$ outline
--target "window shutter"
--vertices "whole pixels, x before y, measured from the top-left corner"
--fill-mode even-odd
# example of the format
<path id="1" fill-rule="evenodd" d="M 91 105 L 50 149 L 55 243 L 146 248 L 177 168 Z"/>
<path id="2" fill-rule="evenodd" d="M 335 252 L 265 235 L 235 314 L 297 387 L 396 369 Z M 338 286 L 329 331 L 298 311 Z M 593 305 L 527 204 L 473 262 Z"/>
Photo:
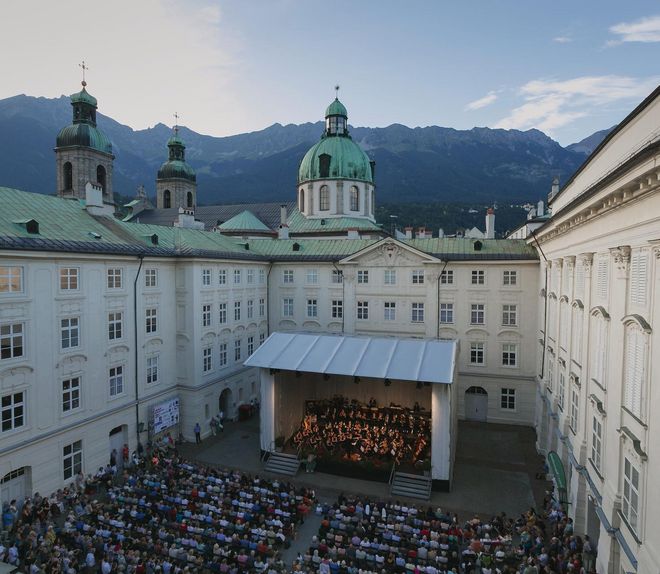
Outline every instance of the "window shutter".
<path id="1" fill-rule="evenodd" d="M 584 298 L 585 274 L 584 266 L 582 263 L 578 263 L 576 270 L 576 298 Z"/>
<path id="2" fill-rule="evenodd" d="M 624 389 L 624 406 L 633 412 L 633 398 L 634 376 L 635 354 L 635 343 L 634 338 L 635 330 L 629 327 L 626 332 L 625 355 L 625 366 Z"/>
<path id="3" fill-rule="evenodd" d="M 636 252 L 631 259 L 630 275 L 631 283 L 631 304 L 646 306 L 647 290 L 648 259 L 646 252 Z"/>
<path id="4" fill-rule="evenodd" d="M 609 262 L 607 258 L 601 257 L 598 262 L 597 279 L 597 294 L 599 298 L 603 300 L 607 299 L 608 289 L 608 272 Z"/>

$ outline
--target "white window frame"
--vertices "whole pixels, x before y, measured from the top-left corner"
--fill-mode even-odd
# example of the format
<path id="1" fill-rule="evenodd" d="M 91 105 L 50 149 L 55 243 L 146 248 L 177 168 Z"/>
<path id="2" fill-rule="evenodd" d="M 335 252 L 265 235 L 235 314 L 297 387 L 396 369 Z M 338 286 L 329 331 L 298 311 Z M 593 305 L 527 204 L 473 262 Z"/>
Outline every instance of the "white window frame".
<path id="1" fill-rule="evenodd" d="M 24 269 L 22 266 L 12 265 L 2 265 L 0 268 L 0 293 L 4 296 L 8 294 L 24 293 Z"/>
<path id="2" fill-rule="evenodd" d="M 314 268 L 310 269 L 306 269 L 306 284 L 310 285 L 314 285 L 318 284 L 319 280 L 319 273 L 318 269 Z"/>
<path id="3" fill-rule="evenodd" d="M 59 291 L 79 291 L 80 287 L 80 267 L 61 267 L 59 270 Z"/>
<path id="4" fill-rule="evenodd" d="M 559 372 L 557 400 L 559 409 L 563 411 L 565 403 L 566 380 L 566 376 L 563 370 Z"/>
<path id="5" fill-rule="evenodd" d="M 227 350 L 227 343 L 225 342 L 221 342 L 219 346 L 219 367 L 223 367 L 227 365 L 228 361 Z"/>
<path id="6" fill-rule="evenodd" d="M 485 270 L 477 269 L 479 270 L 471 270 L 471 285 L 485 285 Z"/>
<path id="7" fill-rule="evenodd" d="M 60 346 L 61 350 L 76 349 L 81 346 L 81 324 L 80 317 L 76 316 L 69 317 L 63 317 L 60 321 Z"/>
<path id="8" fill-rule="evenodd" d="M 384 304 L 384 321 L 396 321 L 396 302 L 392 301 L 385 301 Z"/>
<path id="9" fill-rule="evenodd" d="M 343 300 L 332 300 L 331 307 L 331 317 L 334 319 L 343 319 Z"/>
<path id="10" fill-rule="evenodd" d="M 503 286 L 517 286 L 517 270 L 503 270 Z"/>
<path id="11" fill-rule="evenodd" d="M 146 384 L 155 384 L 159 382 L 159 354 L 155 354 L 146 357 Z"/>
<path id="12" fill-rule="evenodd" d="M 259 301 L 259 317 L 264 317 L 265 315 L 265 298 L 260 298 Z"/>
<path id="13" fill-rule="evenodd" d="M 120 311 L 112 311 L 108 313 L 108 340 L 123 340 L 123 313 Z"/>
<path id="14" fill-rule="evenodd" d="M 291 297 L 287 297 L 282 299 L 282 317 L 294 317 L 294 299 Z"/>
<path id="15" fill-rule="evenodd" d="M 227 270 L 225 269 L 219 269 L 218 272 L 218 284 L 222 286 L 227 284 Z"/>
<path id="16" fill-rule="evenodd" d="M 294 270 L 292 269 L 284 269 L 282 273 L 283 284 L 293 284 L 294 282 Z"/>
<path id="17" fill-rule="evenodd" d="M 340 270 L 333 269 L 332 272 L 331 280 L 332 284 L 342 284 L 343 282 L 343 272 L 344 271 Z"/>
<path id="18" fill-rule="evenodd" d="M 516 388 L 501 388 L 500 403 L 500 409 L 515 412 L 516 410 Z"/>
<path id="19" fill-rule="evenodd" d="M 254 352 L 254 335 L 253 337 L 252 335 L 247 337 L 247 357 L 251 356 Z"/>
<path id="20" fill-rule="evenodd" d="M 61 385 L 61 405 L 63 414 L 67 414 L 78 410 L 82 407 L 81 396 L 81 376 L 73 376 L 66 379 L 62 380 Z"/>
<path id="21" fill-rule="evenodd" d="M 212 311 L 211 304 L 202 304 L 202 311 L 201 315 L 202 317 L 202 327 L 210 327 L 211 323 Z"/>
<path id="22" fill-rule="evenodd" d="M 154 268 L 146 268 L 145 271 L 145 288 L 156 288 L 158 285 L 158 269 Z"/>
<path id="23" fill-rule="evenodd" d="M 358 301 L 356 308 L 357 320 L 369 320 L 369 301 Z"/>
<path id="24" fill-rule="evenodd" d="M 439 315 L 441 324 L 454 324 L 454 302 L 440 302 L 440 313 Z"/>
<path id="25" fill-rule="evenodd" d="M 258 283 L 261 284 L 265 284 L 266 280 L 266 276 L 265 271 L 264 269 L 259 269 L 258 272 Z"/>
<path id="26" fill-rule="evenodd" d="M 237 322 L 241 320 L 241 301 L 235 301 L 234 304 L 234 321 Z"/>
<path id="27" fill-rule="evenodd" d="M 445 270 L 441 272 L 440 280 L 441 284 L 448 285 L 454 284 L 454 271 L 452 270 Z"/>
<path id="28" fill-rule="evenodd" d="M 411 271 L 411 283 L 414 285 L 423 285 L 425 282 L 425 270 L 416 269 Z"/>
<path id="29" fill-rule="evenodd" d="M 6 323 L 0 324 L 0 361 L 6 361 L 19 358 L 26 356 L 25 347 L 25 325 L 20 321 L 15 323 Z"/>
<path id="30" fill-rule="evenodd" d="M 109 396 L 114 397 L 121 396 L 124 392 L 124 365 L 123 364 L 110 367 L 108 373 L 108 378 Z"/>
<path id="31" fill-rule="evenodd" d="M 251 285 L 255 283 L 255 269 L 251 268 L 247 269 L 246 277 L 246 281 L 248 285 Z"/>
<path id="32" fill-rule="evenodd" d="M 570 406 L 569 421 L 569 425 L 573 432 L 577 435 L 579 420 L 579 414 L 580 390 L 578 386 L 573 382 L 570 386 L 571 397 Z"/>
<path id="33" fill-rule="evenodd" d="M 203 373 L 209 373 L 213 368 L 212 346 L 207 346 L 202 349 L 202 367 Z"/>
<path id="34" fill-rule="evenodd" d="M 485 313 L 486 311 L 484 303 L 471 303 L 470 314 L 470 325 L 485 325 Z"/>
<path id="35" fill-rule="evenodd" d="M 396 269 L 385 269 L 384 272 L 384 285 L 391 286 L 397 285 L 396 284 Z"/>
<path id="36" fill-rule="evenodd" d="M 502 366 L 505 367 L 514 368 L 518 367 L 518 344 L 514 343 L 506 342 L 508 343 L 502 343 Z"/>
<path id="37" fill-rule="evenodd" d="M 23 391 L 15 391 L 5 394 L 0 397 L 0 413 L 1 421 L 0 432 L 4 433 L 13 431 L 24 427 L 26 423 L 26 393 Z"/>
<path id="38" fill-rule="evenodd" d="M 152 334 L 157 332 L 158 328 L 158 315 L 157 308 L 154 307 L 145 309 L 145 332 L 148 334 Z"/>
<path id="39" fill-rule="evenodd" d="M 411 322 L 416 323 L 424 323 L 424 302 L 412 302 L 411 307 Z"/>
<path id="40" fill-rule="evenodd" d="M 63 467 L 63 477 L 65 481 L 73 478 L 81 472 L 83 467 L 83 458 L 82 440 L 78 440 L 63 446 L 62 457 Z"/>
<path id="41" fill-rule="evenodd" d="M 486 353 L 486 347 L 485 342 L 479 341 L 471 341 L 470 344 L 470 365 L 476 365 L 481 366 L 485 365 Z"/>
<path id="42" fill-rule="evenodd" d="M 600 473 L 602 462 L 602 452 L 603 454 L 602 445 L 603 438 L 602 429 L 602 420 L 594 414 L 592 421 L 591 459 L 591 461 L 596 470 Z"/>
<path id="43" fill-rule="evenodd" d="M 254 300 L 248 298 L 247 303 L 247 310 L 246 308 L 247 315 L 247 319 L 252 319 L 254 315 Z"/>
<path id="44" fill-rule="evenodd" d="M 518 326 L 517 317 L 517 304 L 502 304 L 502 326 Z"/>
<path id="45" fill-rule="evenodd" d="M 621 512 L 630 528 L 636 533 L 638 532 L 639 518 L 639 513 L 642 507 L 640 504 L 641 478 L 641 472 L 629 458 L 624 456 L 624 464 L 622 480 L 622 499 Z"/>
<path id="46" fill-rule="evenodd" d="M 206 287 L 211 286 L 211 269 L 209 268 L 205 268 L 203 269 L 202 270 L 202 286 Z"/>
<path id="47" fill-rule="evenodd" d="M 234 269 L 233 276 L 233 281 L 234 285 L 238 285 L 241 284 L 242 280 L 242 270 L 240 269 Z"/>
<path id="48" fill-rule="evenodd" d="M 315 298 L 308 298 L 306 308 L 308 318 L 318 318 L 318 300 Z"/>
<path id="49" fill-rule="evenodd" d="M 122 268 L 107 268 L 107 289 L 123 289 L 123 272 Z"/>
<path id="50" fill-rule="evenodd" d="M 368 284 L 369 282 L 369 270 L 358 270 L 357 273 L 357 283 L 360 284 Z"/>
<path id="51" fill-rule="evenodd" d="M 219 302 L 219 306 L 218 315 L 219 323 L 220 325 L 225 324 L 228 322 L 227 317 L 227 302 Z"/>
<path id="52" fill-rule="evenodd" d="M 234 361 L 237 362 L 241 360 L 242 352 L 242 338 L 238 338 L 234 340 Z"/>

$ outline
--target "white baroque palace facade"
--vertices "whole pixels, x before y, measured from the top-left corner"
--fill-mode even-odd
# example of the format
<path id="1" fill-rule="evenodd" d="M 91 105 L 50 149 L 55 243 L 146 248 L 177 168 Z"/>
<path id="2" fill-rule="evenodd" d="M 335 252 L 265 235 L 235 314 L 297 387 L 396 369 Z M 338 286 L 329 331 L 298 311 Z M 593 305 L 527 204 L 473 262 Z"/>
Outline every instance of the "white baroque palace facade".
<path id="1" fill-rule="evenodd" d="M 656 90 L 615 129 L 551 201 L 552 218 L 527 240 L 542 250 L 540 273 L 539 369 L 536 420 L 539 452 L 557 451 L 567 471 L 569 509 L 577 532 L 586 532 L 598 541 L 598 572 L 657 572 L 660 568 L 660 532 L 653 527 L 660 518 L 660 434 L 654 426 L 653 412 L 660 404 L 660 372 L 655 358 L 660 354 L 660 299 L 660 89 Z"/>

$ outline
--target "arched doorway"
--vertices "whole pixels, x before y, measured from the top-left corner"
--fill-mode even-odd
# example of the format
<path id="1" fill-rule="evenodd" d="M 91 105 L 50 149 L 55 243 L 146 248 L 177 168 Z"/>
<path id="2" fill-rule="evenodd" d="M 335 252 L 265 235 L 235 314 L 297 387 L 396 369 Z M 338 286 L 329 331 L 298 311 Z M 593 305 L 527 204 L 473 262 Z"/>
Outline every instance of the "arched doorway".
<path id="1" fill-rule="evenodd" d="M 487 421 L 488 407 L 488 393 L 483 387 L 472 386 L 467 389 L 465 393 L 465 416 L 466 420 L 485 422 Z"/>
<path id="2" fill-rule="evenodd" d="M 225 388 L 221 393 L 219 397 L 218 404 L 218 410 L 224 414 L 224 420 L 230 420 L 232 416 L 233 402 L 233 394 L 231 388 Z"/>
<path id="3" fill-rule="evenodd" d="M 104 193 L 106 190 L 106 170 L 104 166 L 100 165 L 98 166 L 97 167 L 97 182 L 101 187 Z"/>
<path id="4" fill-rule="evenodd" d="M 114 449 L 116 452 L 116 461 L 119 469 L 123 468 L 123 461 L 122 452 L 124 444 L 128 444 L 128 430 L 127 425 L 120 425 L 110 430 L 109 435 L 109 446 L 108 461 Z"/>
<path id="5" fill-rule="evenodd" d="M 0 480 L 0 503 L 4 504 L 16 500 L 20 506 L 26 497 L 32 495 L 31 476 L 31 466 L 25 466 L 5 474 Z"/>

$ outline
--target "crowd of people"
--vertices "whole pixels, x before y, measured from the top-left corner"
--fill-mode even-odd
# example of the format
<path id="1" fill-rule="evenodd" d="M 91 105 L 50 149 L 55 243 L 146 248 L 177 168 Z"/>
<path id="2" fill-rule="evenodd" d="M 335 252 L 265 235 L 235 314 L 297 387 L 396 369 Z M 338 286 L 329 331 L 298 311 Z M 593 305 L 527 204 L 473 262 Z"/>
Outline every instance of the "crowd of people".
<path id="1" fill-rule="evenodd" d="M 414 464 L 430 458 L 431 419 L 429 413 L 424 411 L 417 405 L 411 409 L 392 404 L 386 407 L 379 407 L 374 398 L 367 404 L 337 396 L 330 400 L 307 401 L 304 417 L 299 428 L 291 439 L 295 448 L 314 453 L 319 458 L 337 458 L 348 461 L 376 460 L 385 463 L 394 462 L 398 465 L 404 462 Z"/>
<path id="2" fill-rule="evenodd" d="M 4 542 L 0 544 L 0 560 L 32 574 L 43 572 L 68 574 L 125 572 L 129 574 L 178 574 L 198 572 L 220 573 L 261 572 L 272 574 L 288 571 L 281 558 L 281 552 L 296 534 L 297 527 L 314 503 L 313 491 L 276 480 L 270 480 L 234 471 L 225 471 L 189 464 L 167 449 L 127 467 L 119 474 L 84 478 L 46 498 L 36 494 L 19 504 L 14 500 L 3 509 Z"/>
<path id="3" fill-rule="evenodd" d="M 583 538 L 574 534 L 571 519 L 565 515 L 560 504 L 547 496 L 545 511 L 538 515 L 533 508 L 513 521 L 503 513 L 485 521 L 475 517 L 461 524 L 456 514 L 444 513 L 441 509 L 403 504 L 399 502 L 378 502 L 365 498 L 340 496 L 336 503 L 323 509 L 324 515 L 318 532 L 305 554 L 299 554 L 292 567 L 293 572 L 312 574 L 590 574 L 595 572 L 595 549 L 587 535 Z"/>

